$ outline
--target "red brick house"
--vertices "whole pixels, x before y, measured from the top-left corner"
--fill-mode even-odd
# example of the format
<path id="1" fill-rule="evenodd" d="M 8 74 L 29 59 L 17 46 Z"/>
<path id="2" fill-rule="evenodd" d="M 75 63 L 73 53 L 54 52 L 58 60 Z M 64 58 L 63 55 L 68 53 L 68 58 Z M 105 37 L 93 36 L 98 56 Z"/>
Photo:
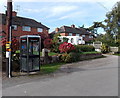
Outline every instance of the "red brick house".
<path id="1" fill-rule="evenodd" d="M 50 34 L 52 35 L 56 33 L 60 33 L 61 36 L 80 36 L 84 38 L 82 39 L 86 42 L 91 41 L 94 39 L 94 34 L 90 33 L 90 32 L 83 28 L 78 28 L 74 26 L 76 25 L 71 25 L 71 27 L 67 26 L 63 26 L 59 28 L 56 28 L 55 31 L 54 31 Z"/>
<path id="2" fill-rule="evenodd" d="M 49 33 L 49 29 L 48 27 L 33 19 L 22 17 L 17 16 L 17 12 L 13 11 L 12 14 L 12 36 L 18 38 L 23 35 L 43 35 L 44 33 L 44 37 L 48 37 L 49 36 L 48 31 Z M 4 14 L 0 13 L 0 37 L 2 37 L 6 36 L 6 31 L 7 27 L 6 22 L 6 14 Z"/>

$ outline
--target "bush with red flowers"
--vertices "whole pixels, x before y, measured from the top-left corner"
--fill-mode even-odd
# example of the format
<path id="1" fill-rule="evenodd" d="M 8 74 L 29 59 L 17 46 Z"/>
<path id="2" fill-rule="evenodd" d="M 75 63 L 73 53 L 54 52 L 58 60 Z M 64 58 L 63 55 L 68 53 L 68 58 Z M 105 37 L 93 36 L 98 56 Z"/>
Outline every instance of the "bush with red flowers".
<path id="1" fill-rule="evenodd" d="M 75 50 L 74 44 L 73 46 L 71 43 L 63 42 L 65 43 L 60 44 L 59 49 L 61 53 L 68 53 L 74 50 Z"/>
<path id="2" fill-rule="evenodd" d="M 12 38 L 12 52 L 14 52 L 19 49 L 19 43 L 18 39 L 14 38 Z M 0 46 L 2 47 L 2 51 L 3 53 L 6 52 L 6 43 L 7 41 L 5 36 L 4 38 L 2 38 L 0 42 Z"/>
<path id="3" fill-rule="evenodd" d="M 44 47 L 48 49 L 50 49 L 51 48 L 53 43 L 52 44 L 52 39 L 48 39 L 50 38 L 44 40 Z"/>
<path id="4" fill-rule="evenodd" d="M 12 38 L 12 61 L 13 65 L 12 70 L 15 71 L 19 71 L 20 68 L 19 63 L 20 59 L 19 61 L 19 53 L 16 53 L 17 50 L 19 50 L 19 43 L 18 39 L 14 38 Z M 4 38 L 1 38 L 0 45 L 1 48 L 2 46 L 2 54 L 3 56 L 2 59 L 3 57 L 2 61 L 2 65 L 6 65 L 6 57 L 5 59 L 6 51 L 6 44 L 7 40 L 5 36 Z M 2 66 L 2 70 L 5 71 L 6 70 L 6 66 Z"/>

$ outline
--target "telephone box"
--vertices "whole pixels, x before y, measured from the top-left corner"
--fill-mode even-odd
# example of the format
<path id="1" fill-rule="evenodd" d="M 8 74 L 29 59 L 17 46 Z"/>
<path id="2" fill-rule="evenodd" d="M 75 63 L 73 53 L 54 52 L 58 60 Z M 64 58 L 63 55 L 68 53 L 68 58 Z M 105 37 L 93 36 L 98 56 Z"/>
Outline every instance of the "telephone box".
<path id="1" fill-rule="evenodd" d="M 40 71 L 40 52 L 41 40 L 40 36 L 32 35 L 24 35 L 26 36 L 21 36 L 20 39 L 20 68 L 21 72 L 27 72 L 27 73 L 36 71 Z"/>

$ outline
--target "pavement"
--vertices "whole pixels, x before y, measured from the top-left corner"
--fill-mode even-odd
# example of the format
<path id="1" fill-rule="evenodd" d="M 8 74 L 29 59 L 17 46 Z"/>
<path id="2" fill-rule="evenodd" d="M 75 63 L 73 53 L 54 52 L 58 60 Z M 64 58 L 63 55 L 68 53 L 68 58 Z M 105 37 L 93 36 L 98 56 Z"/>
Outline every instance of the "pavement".
<path id="1" fill-rule="evenodd" d="M 118 63 L 118 56 L 110 55 L 105 55 L 107 56 L 106 58 L 102 58 L 91 60 L 76 62 L 77 63 L 66 64 L 61 67 L 60 70 L 55 73 L 48 75 L 42 76 L 38 75 L 32 76 L 26 76 L 14 77 L 10 79 L 3 79 L 2 84 L 2 95 L 5 96 L 118 96 L 118 68 L 119 70 Z"/>

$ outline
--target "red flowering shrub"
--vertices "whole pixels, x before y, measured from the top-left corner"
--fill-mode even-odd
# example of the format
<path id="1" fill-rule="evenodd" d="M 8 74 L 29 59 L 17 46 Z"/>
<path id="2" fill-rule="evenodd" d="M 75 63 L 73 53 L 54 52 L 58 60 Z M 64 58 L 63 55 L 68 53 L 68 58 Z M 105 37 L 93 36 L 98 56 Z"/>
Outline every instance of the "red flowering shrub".
<path id="1" fill-rule="evenodd" d="M 52 44 L 52 39 L 45 39 L 44 42 L 44 47 L 48 49 L 50 49 L 51 48 L 53 43 Z"/>
<path id="2" fill-rule="evenodd" d="M 64 52 L 64 53 L 67 52 L 67 53 L 72 51 L 75 50 L 74 44 L 73 46 L 71 43 L 63 42 L 65 43 L 60 44 L 59 49 L 61 53 Z"/>
<path id="3" fill-rule="evenodd" d="M 14 38 L 12 38 L 12 52 L 14 52 L 19 49 L 19 43 L 18 39 Z M 5 52 L 6 50 L 6 42 L 7 40 L 5 36 L 4 38 L 2 38 L 0 42 L 0 46 L 2 47 L 2 51 Z"/>

